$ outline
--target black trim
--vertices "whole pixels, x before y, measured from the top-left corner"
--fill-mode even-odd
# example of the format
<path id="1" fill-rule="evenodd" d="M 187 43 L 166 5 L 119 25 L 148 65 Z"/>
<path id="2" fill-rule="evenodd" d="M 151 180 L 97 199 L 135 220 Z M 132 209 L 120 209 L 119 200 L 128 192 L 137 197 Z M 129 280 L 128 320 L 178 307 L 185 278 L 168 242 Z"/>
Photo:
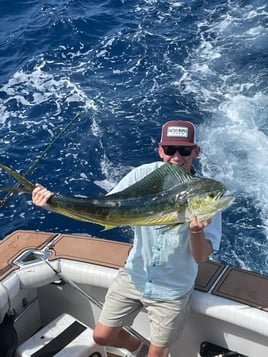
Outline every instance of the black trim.
<path id="1" fill-rule="evenodd" d="M 87 327 L 83 325 L 77 321 L 75 321 L 57 336 L 42 348 L 30 356 L 35 357 L 49 357 L 53 356 L 61 350 L 67 345 L 84 331 Z"/>

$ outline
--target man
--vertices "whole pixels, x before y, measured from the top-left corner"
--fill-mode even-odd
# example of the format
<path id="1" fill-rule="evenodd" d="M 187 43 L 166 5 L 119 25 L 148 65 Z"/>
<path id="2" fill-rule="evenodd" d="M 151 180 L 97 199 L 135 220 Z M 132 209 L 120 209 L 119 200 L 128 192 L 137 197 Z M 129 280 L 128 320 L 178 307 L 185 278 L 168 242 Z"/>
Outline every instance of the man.
<path id="1" fill-rule="evenodd" d="M 134 236 L 133 247 L 128 257 L 124 268 L 119 270 L 116 278 L 108 290 L 103 308 L 98 322 L 94 331 L 94 338 L 97 344 L 126 348 L 129 352 L 126 356 L 155 357 L 168 357 L 170 346 L 180 337 L 188 311 L 192 292 L 198 268 L 198 264 L 204 262 L 213 250 L 218 250 L 221 237 L 221 217 L 219 213 L 210 220 L 201 222 L 194 216 L 190 223 L 167 231 L 163 231 L 154 226 L 140 226 L 134 227 Z M 110 193 L 114 193 L 122 190 L 140 180 L 151 172 L 165 163 L 180 165 L 187 171 L 191 172 L 193 160 L 197 158 L 200 152 L 200 148 L 196 141 L 196 129 L 190 121 L 174 120 L 163 124 L 161 139 L 157 150 L 162 161 L 143 165 L 134 169 L 122 179 Z M 124 330 L 122 326 L 130 325 L 137 314 L 144 306 L 149 316 L 151 337 L 149 348 L 136 337 L 129 334 Z M 39 185 L 33 190 L 33 201 L 36 205 L 44 206 L 52 193 Z"/>

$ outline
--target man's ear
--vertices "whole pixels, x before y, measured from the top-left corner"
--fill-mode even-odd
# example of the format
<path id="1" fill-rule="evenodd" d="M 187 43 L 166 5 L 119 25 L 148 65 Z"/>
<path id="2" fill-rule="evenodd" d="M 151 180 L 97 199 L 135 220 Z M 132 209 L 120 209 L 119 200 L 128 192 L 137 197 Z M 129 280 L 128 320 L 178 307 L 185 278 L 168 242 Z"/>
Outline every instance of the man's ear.
<path id="1" fill-rule="evenodd" d="M 159 143 L 158 147 L 158 151 L 160 158 L 163 158 L 164 156 L 164 151 L 161 145 Z"/>
<path id="2" fill-rule="evenodd" d="M 199 155 L 201 151 L 200 145 L 199 147 L 198 144 L 194 150 L 194 155 L 196 159 Z"/>

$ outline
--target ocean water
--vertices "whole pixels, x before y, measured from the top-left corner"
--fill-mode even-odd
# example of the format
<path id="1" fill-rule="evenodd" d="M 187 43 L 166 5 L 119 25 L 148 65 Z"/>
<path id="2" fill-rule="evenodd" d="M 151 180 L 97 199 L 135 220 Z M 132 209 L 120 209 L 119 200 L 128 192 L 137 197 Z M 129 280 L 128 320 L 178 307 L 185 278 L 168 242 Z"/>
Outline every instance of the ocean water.
<path id="1" fill-rule="evenodd" d="M 178 1 L 170 0 L 45 0 L 0 0 L 0 161 L 22 173 L 29 172 L 31 182 L 40 182 L 54 191 L 68 194 L 91 195 L 105 194 L 125 174 L 134 166 L 157 160 L 157 148 L 162 124 L 167 120 L 181 118 L 193 121 L 198 129 L 198 139 L 203 151 L 196 165 L 199 173 L 223 181 L 235 196 L 235 201 L 223 214 L 223 236 L 220 250 L 212 259 L 267 275 L 268 271 L 268 154 L 268 6 L 266 0 L 247 1 L 243 0 Z M 69 219 L 33 206 L 29 195 L 19 194 L 13 196 L 0 210 L 0 239 L 17 229 L 33 229 L 57 232 L 84 233 L 115 240 L 130 241 L 132 236 L 130 227 L 103 232 L 101 227 Z M 15 183 L 7 174 L 0 171 L 1 186 L 11 186 Z M 73 123 L 52 145 L 48 146 L 74 118 Z"/>

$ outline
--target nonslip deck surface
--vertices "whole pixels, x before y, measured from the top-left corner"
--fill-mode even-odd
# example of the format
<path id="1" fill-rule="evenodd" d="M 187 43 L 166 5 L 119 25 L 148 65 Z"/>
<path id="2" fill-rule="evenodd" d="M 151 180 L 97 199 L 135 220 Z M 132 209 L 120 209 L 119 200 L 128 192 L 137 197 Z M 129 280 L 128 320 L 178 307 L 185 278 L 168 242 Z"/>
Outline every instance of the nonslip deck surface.
<path id="1" fill-rule="evenodd" d="M 0 243 L 0 280 L 2 279 L 13 270 L 20 268 L 12 262 L 21 254 L 25 251 L 29 249 L 35 249 L 33 248 L 41 249 L 50 241 L 57 235 L 54 233 L 42 232 L 26 231 L 22 231 L 18 230 L 9 235 L 4 239 Z"/>

